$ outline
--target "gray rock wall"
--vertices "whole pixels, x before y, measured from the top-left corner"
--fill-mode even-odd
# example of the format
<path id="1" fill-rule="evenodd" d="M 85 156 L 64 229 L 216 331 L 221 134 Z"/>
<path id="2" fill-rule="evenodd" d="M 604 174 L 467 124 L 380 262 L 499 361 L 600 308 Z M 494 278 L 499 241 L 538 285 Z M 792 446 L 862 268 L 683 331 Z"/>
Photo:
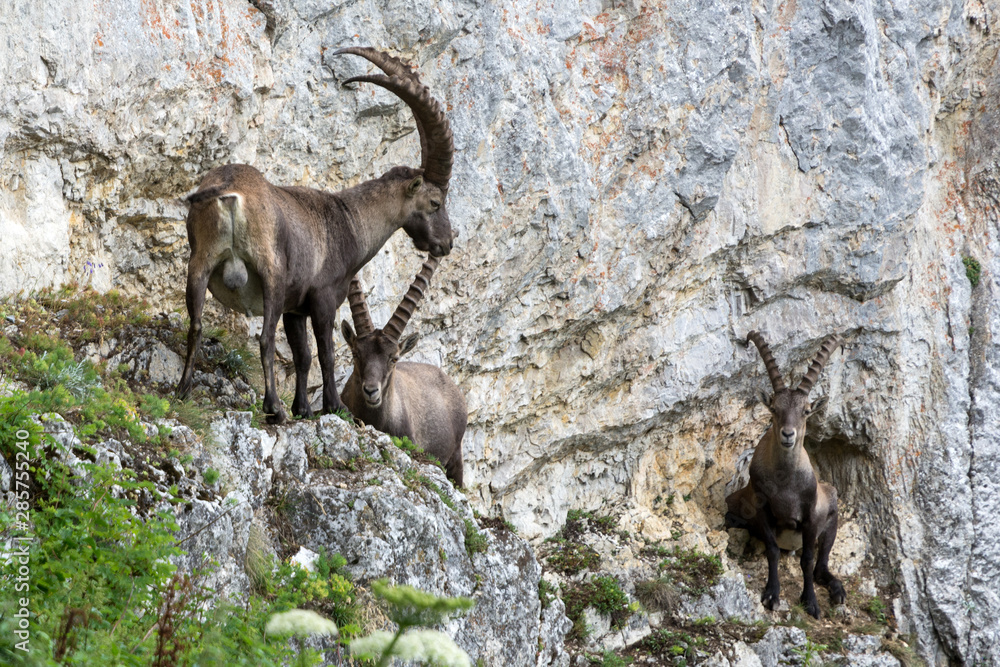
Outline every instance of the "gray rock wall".
<path id="1" fill-rule="evenodd" d="M 0 228 L 0 289 L 9 293 L 74 279 L 180 305 L 187 248 L 179 196 L 196 185 L 205 170 L 228 161 L 250 161 L 278 182 L 337 189 L 417 158 L 410 113 L 385 91 L 339 83 L 368 69 L 361 59 L 328 55 L 345 43 L 387 47 L 419 64 L 422 78 L 448 106 L 458 151 L 448 206 L 461 237 L 411 326 L 424 335 L 415 356 L 444 366 L 465 391 L 470 409 L 466 472 L 472 502 L 486 512 L 498 508 L 530 539 L 551 535 L 572 507 L 595 509 L 609 499 L 626 504 L 634 528 L 659 539 L 679 523 L 688 544 L 723 550 L 722 499 L 736 459 L 766 428 L 766 411 L 754 405 L 753 388 L 767 386 L 761 362 L 740 340 L 754 327 L 766 334 L 781 366 L 801 372 L 823 337 L 836 330 L 848 338 L 813 393 L 830 395 L 830 407 L 811 424 L 810 443 L 823 478 L 836 483 L 848 512 L 843 533 L 858 536 L 867 579 L 899 587 L 899 608 L 926 658 L 936 664 L 1000 661 L 995 513 L 1000 404 L 998 192 L 997 1 L 847 0 L 664 2 L 370 2 L 196 0 L 181 4 L 104 0 L 92 8 L 45 1 L 0 8 L 8 37 L 0 45 Z M 398 234 L 364 271 L 375 321 L 384 321 L 420 263 L 407 239 Z M 977 258 L 983 277 L 972 289 L 961 258 Z M 655 501 L 670 495 L 679 499 L 667 510 Z"/>

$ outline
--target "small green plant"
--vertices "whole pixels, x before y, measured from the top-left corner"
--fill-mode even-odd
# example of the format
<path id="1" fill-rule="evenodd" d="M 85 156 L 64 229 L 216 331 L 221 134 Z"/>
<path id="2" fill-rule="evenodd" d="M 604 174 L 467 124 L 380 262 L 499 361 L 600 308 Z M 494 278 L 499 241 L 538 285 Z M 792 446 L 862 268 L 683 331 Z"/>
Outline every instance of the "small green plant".
<path id="1" fill-rule="evenodd" d="M 205 483 L 210 486 L 214 485 L 218 480 L 220 475 L 219 471 L 215 469 L 210 467 L 203 472 L 202 476 Z"/>
<path id="2" fill-rule="evenodd" d="M 408 437 L 404 436 L 401 438 L 395 436 L 391 436 L 391 440 L 395 446 L 407 453 L 413 459 L 422 462 L 432 464 L 443 470 L 444 466 L 437 458 L 429 454 L 419 445 L 412 442 Z"/>
<path id="3" fill-rule="evenodd" d="M 547 608 L 555 598 L 555 587 L 550 582 L 543 578 L 540 578 L 538 585 L 538 593 L 542 609 Z"/>
<path id="4" fill-rule="evenodd" d="M 627 619 L 635 610 L 630 603 L 617 578 L 612 576 L 599 576 L 585 582 L 571 584 L 563 590 L 563 600 L 566 606 L 566 615 L 574 624 L 574 628 L 571 632 L 576 639 L 583 639 L 586 635 L 586 628 L 582 621 L 585 607 L 592 607 L 600 613 L 610 617 L 612 628 L 618 629 L 623 627 Z"/>
<path id="5" fill-rule="evenodd" d="M 581 535 L 589 529 L 595 532 L 611 535 L 617 531 L 617 520 L 613 517 L 605 515 L 597 515 L 589 511 L 577 510 L 568 510 L 566 523 L 560 532 L 561 536 L 567 539 L 573 539 Z"/>
<path id="6" fill-rule="evenodd" d="M 671 553 L 660 563 L 659 568 L 663 575 L 673 582 L 682 591 L 691 595 L 700 595 L 716 583 L 723 571 L 720 556 L 706 554 L 693 550 L 685 550 L 676 546 Z"/>
<path id="7" fill-rule="evenodd" d="M 887 614 L 887 608 L 885 603 L 877 596 L 871 598 L 863 609 L 878 623 L 884 625 L 888 623 Z"/>
<path id="8" fill-rule="evenodd" d="M 245 348 L 228 349 L 218 361 L 219 365 L 231 375 L 236 375 L 245 376 L 250 372 L 251 366 L 248 360 L 253 358 Z"/>
<path id="9" fill-rule="evenodd" d="M 465 529 L 465 548 L 471 558 L 476 553 L 486 552 L 488 546 L 488 540 L 478 530 L 474 522 L 469 519 L 464 519 Z"/>
<path id="10" fill-rule="evenodd" d="M 800 657 L 802 667 L 817 667 L 822 664 L 820 654 L 828 648 L 827 645 L 814 643 L 808 638 L 803 646 L 793 648 L 793 652 Z"/>
<path id="11" fill-rule="evenodd" d="M 972 257 L 966 256 L 968 257 L 963 257 L 962 261 L 966 269 L 966 275 L 973 289 L 977 286 L 981 276 L 981 271 L 982 271 L 980 263 Z"/>
<path id="12" fill-rule="evenodd" d="M 635 649 L 653 657 L 658 657 L 668 664 L 677 665 L 688 665 L 687 661 L 694 659 L 696 648 L 704 643 L 700 638 L 696 638 L 685 632 L 673 631 L 666 629 L 657 629 L 635 644 Z"/>
<path id="13" fill-rule="evenodd" d="M 140 410 L 155 419 L 160 419 L 166 416 L 169 412 L 171 408 L 170 401 L 164 398 L 159 397 L 153 394 L 145 394 L 141 397 Z"/>
<path id="14" fill-rule="evenodd" d="M 394 657 L 447 667 L 471 667 L 471 662 L 467 654 L 455 644 L 451 638 L 439 631 L 413 629 L 440 625 L 452 616 L 470 609 L 474 604 L 473 600 L 461 597 L 451 598 L 435 596 L 408 586 L 391 586 L 384 580 L 372 582 L 372 591 L 375 596 L 387 603 L 389 619 L 398 626 L 395 632 L 377 631 L 366 637 L 353 640 L 350 645 L 352 655 L 358 658 L 376 661 L 377 667 L 386 667 Z"/>
<path id="15" fill-rule="evenodd" d="M 391 436 L 391 440 L 395 446 L 409 454 L 422 453 L 423 449 L 412 442 L 409 437 L 405 436 L 401 437 Z"/>
<path id="16" fill-rule="evenodd" d="M 563 539 L 556 538 L 546 542 L 546 553 L 544 557 L 547 564 L 551 569 L 566 575 L 574 575 L 586 569 L 593 570 L 597 568 L 601 559 L 599 554 L 590 546 L 573 542 Z"/>
<path id="17" fill-rule="evenodd" d="M 634 660 L 630 658 L 618 656 L 612 651 L 606 650 L 600 655 L 588 655 L 587 660 L 593 665 L 597 665 L 601 667 L 624 667 L 633 664 Z"/>
<path id="18" fill-rule="evenodd" d="M 334 412 L 334 414 L 344 421 L 353 424 L 353 417 L 349 410 L 345 408 L 341 408 Z"/>
<path id="19" fill-rule="evenodd" d="M 442 488 L 425 475 L 420 474 L 416 468 L 410 468 L 405 471 L 403 475 L 403 482 L 410 488 L 416 490 L 422 486 L 435 493 L 447 507 L 453 511 L 458 511 L 457 507 L 454 502 Z"/>

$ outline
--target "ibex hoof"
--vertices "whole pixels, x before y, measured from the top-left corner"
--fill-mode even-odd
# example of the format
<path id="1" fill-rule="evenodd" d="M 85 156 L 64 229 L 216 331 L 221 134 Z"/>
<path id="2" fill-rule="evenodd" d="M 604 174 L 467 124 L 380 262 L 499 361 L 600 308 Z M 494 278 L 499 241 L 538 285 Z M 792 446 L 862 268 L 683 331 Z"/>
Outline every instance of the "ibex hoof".
<path id="1" fill-rule="evenodd" d="M 846 599 L 846 594 L 842 584 L 839 580 L 833 579 L 828 585 L 828 589 L 831 603 L 834 605 L 839 605 L 844 603 Z"/>
<path id="2" fill-rule="evenodd" d="M 819 620 L 820 612 L 818 604 L 814 595 L 810 600 L 803 596 L 800 599 L 800 603 L 808 614 Z"/>
<path id="3" fill-rule="evenodd" d="M 762 595 L 761 602 L 767 609 L 773 611 L 780 601 L 779 594 L 765 590 Z"/>
<path id="4" fill-rule="evenodd" d="M 275 414 L 268 414 L 265 419 L 265 423 L 272 425 L 277 425 L 282 424 L 286 422 L 286 417 L 283 411 L 279 411 Z"/>
<path id="5" fill-rule="evenodd" d="M 304 408 L 296 409 L 293 405 L 293 416 L 301 418 L 310 418 L 314 416 L 314 412 L 311 407 L 312 406 L 307 406 L 303 409 Z"/>

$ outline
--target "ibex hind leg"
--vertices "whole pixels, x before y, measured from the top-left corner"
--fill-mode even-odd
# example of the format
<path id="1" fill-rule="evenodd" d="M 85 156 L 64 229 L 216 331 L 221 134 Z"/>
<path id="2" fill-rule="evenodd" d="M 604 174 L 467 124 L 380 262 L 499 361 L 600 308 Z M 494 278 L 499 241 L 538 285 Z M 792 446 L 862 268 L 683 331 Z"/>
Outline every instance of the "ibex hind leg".
<path id="1" fill-rule="evenodd" d="M 313 417 L 313 411 L 309 402 L 307 381 L 312 358 L 306 331 L 306 316 L 292 313 L 284 313 L 283 320 L 286 334 L 293 356 L 296 377 L 295 394 L 292 406 L 292 414 L 297 417 Z"/>
<path id="2" fill-rule="evenodd" d="M 275 358 L 275 336 L 277 321 L 279 314 L 276 297 L 265 290 L 263 323 L 260 338 L 260 352 L 264 376 L 265 388 L 263 402 L 263 412 L 267 415 L 266 420 L 268 424 L 280 424 L 285 422 L 286 418 L 283 407 L 277 393 L 274 368 Z"/>
<path id="3" fill-rule="evenodd" d="M 846 599 L 846 593 L 841 581 L 832 574 L 829 569 L 829 556 L 836 538 L 837 526 L 837 517 L 835 509 L 824 530 L 819 536 L 818 545 L 818 556 L 814 572 L 814 579 L 816 583 L 827 588 L 829 593 L 831 603 L 835 605 L 843 604 Z"/>
<path id="4" fill-rule="evenodd" d="M 188 334 L 185 364 L 181 378 L 174 394 L 180 399 L 185 399 L 191 391 L 196 355 L 201 343 L 202 335 L 202 318 L 210 272 L 210 268 L 207 262 L 202 262 L 203 268 L 199 271 L 196 267 L 196 263 L 189 264 L 188 279 L 186 290 L 186 306 L 189 314 L 190 326 Z"/>

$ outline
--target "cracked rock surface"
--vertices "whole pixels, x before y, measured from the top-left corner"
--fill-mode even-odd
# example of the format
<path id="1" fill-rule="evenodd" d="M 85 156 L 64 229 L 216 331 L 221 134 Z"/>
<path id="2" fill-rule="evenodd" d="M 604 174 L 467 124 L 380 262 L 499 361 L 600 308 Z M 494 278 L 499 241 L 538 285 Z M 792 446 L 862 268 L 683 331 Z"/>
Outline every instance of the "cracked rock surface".
<path id="1" fill-rule="evenodd" d="M 409 327 L 423 335 L 413 358 L 441 365 L 464 391 L 471 412 L 465 441 L 467 500 L 485 516 L 502 515 L 534 542 L 556 534 L 570 510 L 626 502 L 629 529 L 663 540 L 679 529 L 692 546 L 724 552 L 731 538 L 722 528 L 725 489 L 741 453 L 756 443 L 769 418 L 753 397 L 768 379 L 745 334 L 755 328 L 768 338 L 779 364 L 800 374 L 826 334 L 841 333 L 848 342 L 829 362 L 812 396 L 829 396 L 829 407 L 811 422 L 807 442 L 822 478 L 836 485 L 845 509 L 843 567 L 859 572 L 858 588 L 886 596 L 902 635 L 915 634 L 918 654 L 933 665 L 1000 663 L 998 488 L 1000 471 L 1000 223 L 1000 84 L 996 0 L 862 0 L 602 2 L 437 0 L 427 4 L 301 0 L 197 0 L 176 5 L 118 0 L 76 7 L 45 0 L 0 8 L 10 38 L 0 44 L 0 228 L 0 290 L 8 294 L 72 280 L 142 295 L 165 305 L 182 305 L 188 247 L 180 200 L 210 168 L 226 162 L 251 162 L 277 183 L 336 189 L 417 161 L 418 143 L 410 111 L 388 92 L 363 84 L 345 88 L 340 82 L 373 69 L 361 59 L 330 54 L 346 44 L 374 45 L 410 59 L 449 113 L 457 149 L 448 207 L 459 238 Z M 363 271 L 374 321 L 386 321 L 420 262 L 408 239 L 398 233 Z M 175 378 L 178 360 L 162 352 L 140 362 L 159 382 Z M 337 487 L 323 486 L 325 502 L 340 502 Z M 214 303 L 207 318 L 234 320 Z M 351 361 L 340 343 L 339 379 Z"/>

